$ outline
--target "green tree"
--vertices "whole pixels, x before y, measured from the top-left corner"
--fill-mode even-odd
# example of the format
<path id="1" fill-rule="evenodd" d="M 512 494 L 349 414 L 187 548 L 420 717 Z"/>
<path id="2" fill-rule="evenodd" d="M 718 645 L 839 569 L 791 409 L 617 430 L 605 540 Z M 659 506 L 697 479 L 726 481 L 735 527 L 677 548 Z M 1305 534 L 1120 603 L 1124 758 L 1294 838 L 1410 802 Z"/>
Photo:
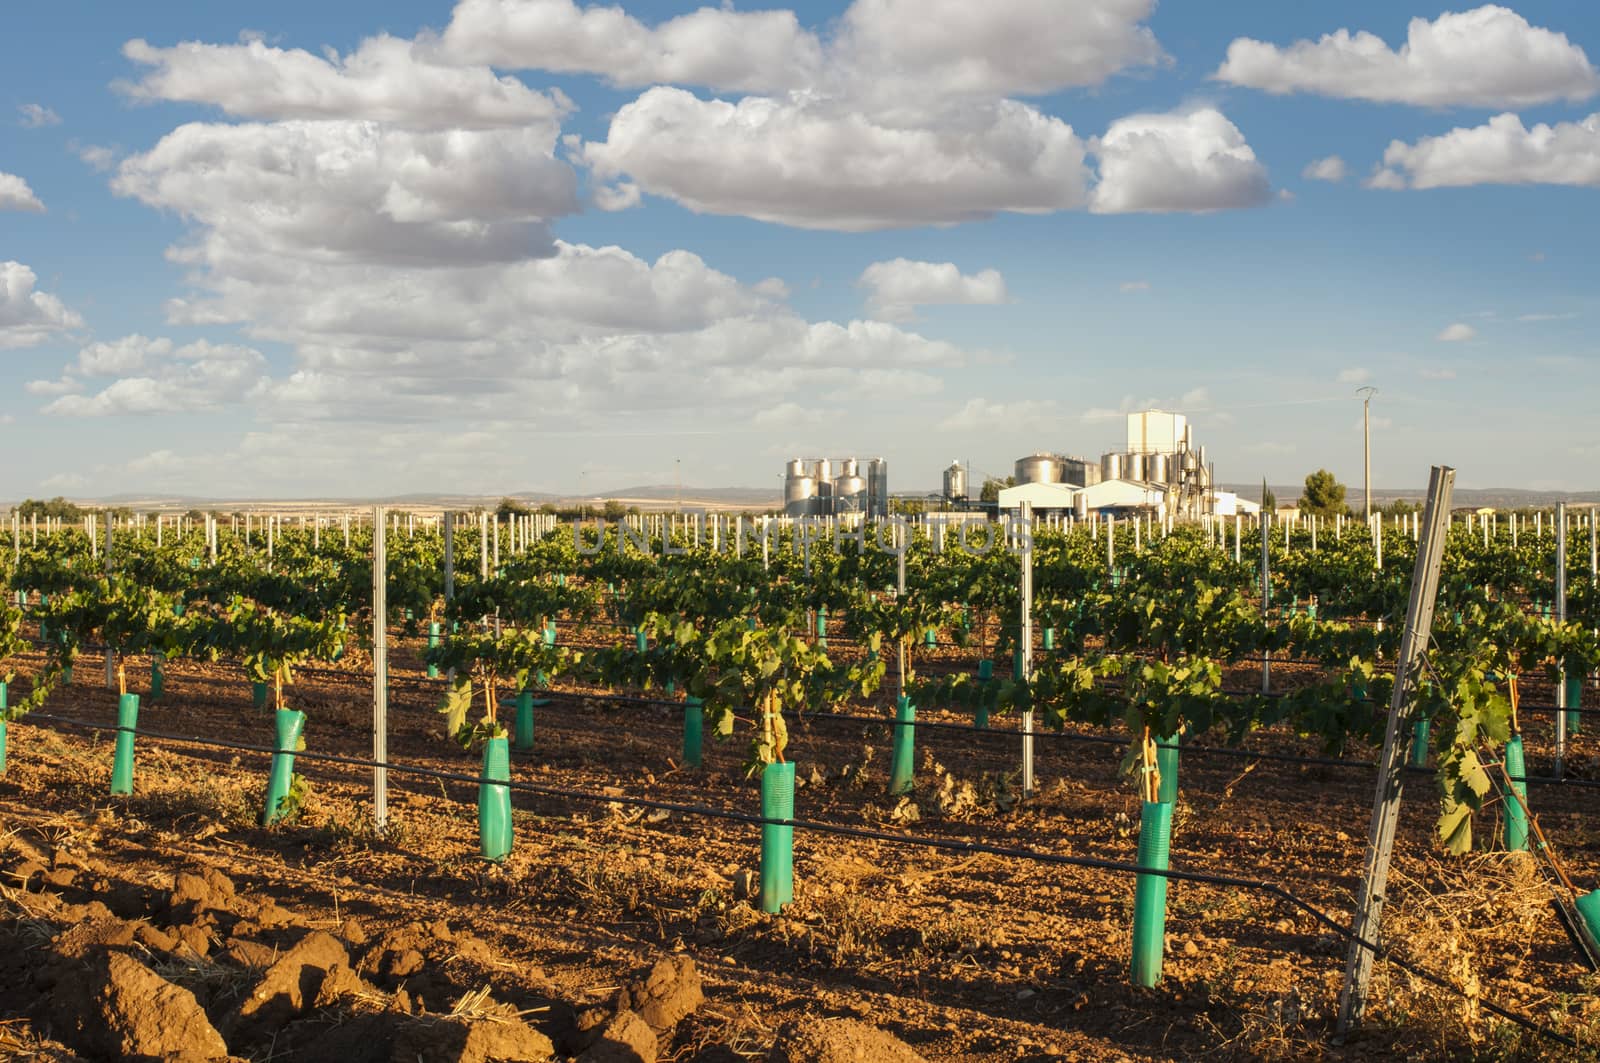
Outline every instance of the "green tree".
<path id="1" fill-rule="evenodd" d="M 529 505 L 509 496 L 502 498 L 497 507 L 496 512 L 501 517 L 530 514 L 533 510 Z"/>
<path id="2" fill-rule="evenodd" d="M 1262 510 L 1269 513 L 1276 511 L 1276 498 L 1272 491 L 1268 488 L 1266 479 L 1264 477 L 1262 486 L 1261 505 Z"/>
<path id="3" fill-rule="evenodd" d="M 628 513 L 627 507 L 620 501 L 613 499 L 607 499 L 604 504 L 602 514 L 604 519 L 612 521 L 619 521 Z"/>
<path id="4" fill-rule="evenodd" d="M 1350 512 L 1345 500 L 1346 489 L 1328 469 L 1320 469 L 1306 476 L 1303 492 L 1298 504 L 1302 513 L 1325 517 L 1343 516 Z"/>
<path id="5" fill-rule="evenodd" d="M 1003 479 L 993 478 L 986 478 L 980 493 L 980 501 L 984 503 L 997 503 L 1000 490 L 1016 486 L 1016 480 L 1014 476 L 1008 476 Z"/>

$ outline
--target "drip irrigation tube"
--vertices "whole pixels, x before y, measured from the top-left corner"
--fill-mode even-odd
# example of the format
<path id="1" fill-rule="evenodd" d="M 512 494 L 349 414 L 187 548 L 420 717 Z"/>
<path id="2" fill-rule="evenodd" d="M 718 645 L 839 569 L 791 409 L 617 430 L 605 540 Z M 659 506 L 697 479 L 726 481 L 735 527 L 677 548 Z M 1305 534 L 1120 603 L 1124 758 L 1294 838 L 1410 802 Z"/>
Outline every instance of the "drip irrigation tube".
<path id="1" fill-rule="evenodd" d="M 306 759 L 482 786 L 491 785 L 547 797 L 600 804 L 619 805 L 740 823 L 765 828 L 781 828 L 966 854 L 983 854 L 1117 874 L 1158 876 L 1166 880 L 1248 890 L 1271 896 L 1307 914 L 1321 926 L 1428 983 L 1466 998 L 1467 994 L 1441 976 L 1393 955 L 1387 947 L 1360 937 L 1345 925 L 1284 887 L 1264 880 L 1167 868 L 1158 869 L 1102 858 L 1074 856 L 969 840 L 911 836 L 870 828 L 793 818 L 781 818 L 626 795 L 613 795 L 514 780 L 507 782 L 487 777 L 344 755 L 307 752 L 298 754 Z M 28 714 L 23 720 L 42 720 L 78 730 L 127 732 L 147 739 L 268 755 L 277 751 L 273 747 L 86 722 L 37 712 Z M 1575 1040 L 1480 997 L 1476 1003 L 1491 1014 L 1565 1046 L 1576 1047 Z"/>

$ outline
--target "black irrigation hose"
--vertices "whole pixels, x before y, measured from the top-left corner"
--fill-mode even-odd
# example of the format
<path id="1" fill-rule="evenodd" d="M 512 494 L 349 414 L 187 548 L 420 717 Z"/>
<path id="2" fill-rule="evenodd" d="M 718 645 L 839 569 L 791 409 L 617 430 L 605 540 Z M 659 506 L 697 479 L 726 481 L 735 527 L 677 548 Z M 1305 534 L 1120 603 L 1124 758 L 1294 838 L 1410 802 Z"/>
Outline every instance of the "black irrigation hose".
<path id="1" fill-rule="evenodd" d="M 759 826 L 784 826 L 822 834 L 968 854 L 982 854 L 1126 875 L 1153 875 L 1164 879 L 1260 892 L 1287 903 L 1311 916 L 1318 924 L 1423 981 L 1470 999 L 1468 994 L 1444 978 L 1393 955 L 1387 947 L 1360 937 L 1329 915 L 1283 887 L 1263 880 L 1170 869 L 1157 869 L 1094 857 L 1079 857 L 987 843 L 944 838 L 921 838 L 868 828 L 800 819 L 784 819 L 655 799 L 603 794 L 526 782 L 497 780 L 461 773 L 334 754 L 297 751 L 295 757 L 477 785 L 501 785 L 513 790 L 566 800 L 621 805 Z M 24 719 L 34 718 L 81 730 L 125 732 L 155 740 L 270 755 L 280 752 L 273 747 L 84 722 L 35 712 Z M 1480 998 L 1476 1002 L 1486 1011 L 1543 1037 L 1569 1047 L 1578 1047 L 1575 1040 L 1510 1010 Z"/>

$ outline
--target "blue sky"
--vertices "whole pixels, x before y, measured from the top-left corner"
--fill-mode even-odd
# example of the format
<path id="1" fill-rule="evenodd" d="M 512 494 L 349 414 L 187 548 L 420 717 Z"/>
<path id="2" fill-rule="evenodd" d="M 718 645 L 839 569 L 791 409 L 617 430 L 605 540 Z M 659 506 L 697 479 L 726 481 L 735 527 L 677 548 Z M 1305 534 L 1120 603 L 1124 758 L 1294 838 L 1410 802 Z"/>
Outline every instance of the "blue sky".
<path id="1" fill-rule="evenodd" d="M 1587 5 L 1189 4 L 1143 0 L 873 0 L 764 9 L 644 1 L 609 11 L 561 0 L 468 0 L 462 3 L 32 5 L 16 10 L 0 43 L 0 396 L 0 499 L 46 494 L 361 495 L 423 491 L 593 490 L 671 480 L 681 459 L 686 484 L 773 486 L 789 454 L 884 455 L 896 490 L 930 486 L 953 457 L 1002 475 L 1018 455 L 1043 448 L 1097 456 L 1120 440 L 1120 411 L 1150 403 L 1187 412 L 1225 481 L 1294 481 L 1322 465 L 1360 481 L 1359 385 L 1374 384 L 1374 474 L 1379 486 L 1421 485 L 1431 462 L 1457 465 L 1462 486 L 1597 487 L 1596 194 L 1600 179 L 1600 15 Z"/>

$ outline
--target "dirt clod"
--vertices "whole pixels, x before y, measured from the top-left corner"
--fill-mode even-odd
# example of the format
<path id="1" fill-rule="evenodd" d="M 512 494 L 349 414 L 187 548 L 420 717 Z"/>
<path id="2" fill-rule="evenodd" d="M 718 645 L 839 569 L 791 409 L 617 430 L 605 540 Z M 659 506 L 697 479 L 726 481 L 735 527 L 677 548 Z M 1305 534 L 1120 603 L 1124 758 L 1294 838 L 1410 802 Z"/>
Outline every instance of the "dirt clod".
<path id="1" fill-rule="evenodd" d="M 853 1019 L 821 1019 L 810 1018 L 784 1024 L 768 1056 L 768 1063 L 900 1063 L 924 1063 L 924 1058 L 910 1047 L 891 1034 Z"/>
<path id="2" fill-rule="evenodd" d="M 225 1043 L 190 990 L 172 985 L 126 954 L 110 953 L 92 963 L 86 994 L 65 994 L 65 1006 L 57 1011 L 58 1029 L 78 1051 L 103 1058 L 192 1061 L 219 1059 L 229 1055 Z"/>
<path id="3" fill-rule="evenodd" d="M 660 959 L 644 977 L 621 989 L 616 1004 L 618 1011 L 633 1010 L 657 1033 L 667 1032 L 704 1002 L 701 979 L 692 957 L 681 954 Z"/>
<path id="4" fill-rule="evenodd" d="M 250 1025 L 264 1026 L 282 1023 L 323 999 L 326 992 L 344 989 L 354 977 L 343 945 L 328 933 L 313 932 L 269 967 L 256 987 L 239 1007 L 238 1017 Z"/>
<path id="5" fill-rule="evenodd" d="M 409 1020 L 396 1031 L 390 1058 L 397 1063 L 419 1060 L 449 1060 L 453 1063 L 486 1063 L 490 1061 L 545 1061 L 554 1057 L 554 1048 L 549 1039 L 517 1019 L 498 1014 L 469 1018 L 457 1017 Z"/>
<path id="6" fill-rule="evenodd" d="M 656 1063 L 658 1045 L 656 1034 L 645 1020 L 632 1010 L 622 1010 L 601 1027 L 599 1038 L 577 1057 L 578 1063 Z"/>

